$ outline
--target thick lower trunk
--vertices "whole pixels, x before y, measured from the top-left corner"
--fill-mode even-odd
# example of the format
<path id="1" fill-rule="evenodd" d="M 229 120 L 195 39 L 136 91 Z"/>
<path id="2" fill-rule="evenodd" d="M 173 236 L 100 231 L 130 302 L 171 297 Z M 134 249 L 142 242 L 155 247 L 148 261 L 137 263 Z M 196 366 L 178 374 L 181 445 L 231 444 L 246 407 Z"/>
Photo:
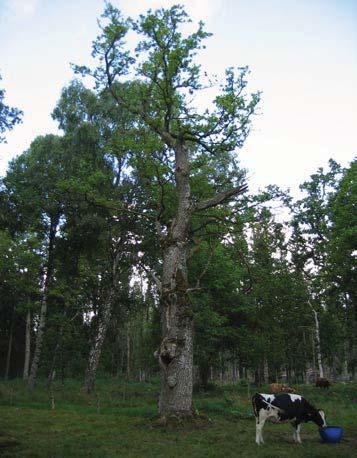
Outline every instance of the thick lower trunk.
<path id="1" fill-rule="evenodd" d="M 193 327 L 192 312 L 187 293 L 187 282 L 186 249 L 184 245 L 176 244 L 165 249 L 164 258 L 163 275 L 161 301 L 163 316 L 163 338 L 158 353 L 158 357 L 161 369 L 161 391 L 159 403 L 159 413 L 161 417 L 180 416 L 189 417 L 193 415 L 192 397 L 193 385 Z"/>
<path id="2" fill-rule="evenodd" d="M 25 342 L 25 354 L 24 365 L 23 376 L 23 380 L 27 380 L 29 375 L 30 360 L 31 352 L 31 314 L 30 310 L 27 311 L 26 320 Z"/>
<path id="3" fill-rule="evenodd" d="M 90 350 L 87 367 L 85 375 L 84 386 L 84 390 L 89 394 L 92 390 L 94 386 L 97 371 L 99 363 L 102 350 L 103 343 L 105 339 L 106 333 L 110 322 L 112 301 L 114 292 L 112 290 L 110 296 L 103 308 L 103 312 L 98 321 L 98 325 L 97 332 Z"/>

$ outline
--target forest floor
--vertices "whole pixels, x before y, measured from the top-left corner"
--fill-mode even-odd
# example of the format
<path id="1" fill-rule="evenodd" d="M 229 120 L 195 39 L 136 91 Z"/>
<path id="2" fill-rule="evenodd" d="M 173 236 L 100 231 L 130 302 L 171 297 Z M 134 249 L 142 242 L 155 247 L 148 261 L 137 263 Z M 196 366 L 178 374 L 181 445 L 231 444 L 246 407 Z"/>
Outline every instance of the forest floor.
<path id="1" fill-rule="evenodd" d="M 255 445 L 255 423 L 250 401 L 251 394 L 257 391 L 267 392 L 267 386 L 258 389 L 241 386 L 219 386 L 207 392 L 196 392 L 195 397 L 195 407 L 202 420 L 191 425 L 172 427 L 155 426 L 158 391 L 158 384 L 98 380 L 94 394 L 88 396 L 84 394 L 79 381 L 66 381 L 64 387 L 58 382 L 53 384 L 54 407 L 50 396 L 41 383 L 32 394 L 28 393 L 22 380 L 12 380 L 0 383 L 0 457 L 62 458 L 93 457 L 99 458 L 120 457 L 170 458 L 181 457 L 228 458 L 232 457 L 307 458 L 357 457 L 357 384 L 335 384 L 328 390 L 304 385 L 298 386 L 298 391 L 317 407 L 325 409 L 328 424 L 342 426 L 346 432 L 340 444 L 330 445 L 322 443 L 316 426 L 312 424 L 303 425 L 301 435 L 302 445 L 293 444 L 291 426 L 267 424 L 264 428 L 265 446 Z"/>

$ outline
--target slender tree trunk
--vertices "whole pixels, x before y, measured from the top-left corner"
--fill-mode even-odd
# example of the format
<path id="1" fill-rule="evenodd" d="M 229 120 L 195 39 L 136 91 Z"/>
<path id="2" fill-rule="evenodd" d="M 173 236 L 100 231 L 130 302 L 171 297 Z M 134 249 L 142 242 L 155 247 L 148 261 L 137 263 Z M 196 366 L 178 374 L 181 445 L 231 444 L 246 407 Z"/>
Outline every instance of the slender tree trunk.
<path id="1" fill-rule="evenodd" d="M 26 322 L 25 343 L 25 354 L 24 365 L 23 376 L 23 380 L 28 380 L 29 374 L 30 361 L 31 351 L 31 313 L 29 309 L 27 312 L 26 318 Z"/>
<path id="2" fill-rule="evenodd" d="M 316 310 L 312 307 L 311 303 L 310 302 L 310 306 L 314 316 L 315 326 L 315 335 L 317 359 L 318 366 L 319 372 L 319 377 L 323 378 L 324 376 L 324 372 L 322 362 L 321 344 L 320 337 L 320 331 L 318 315 Z"/>
<path id="3" fill-rule="evenodd" d="M 85 392 L 89 394 L 94 386 L 97 371 L 102 350 L 103 343 L 105 339 L 106 333 L 110 323 L 112 307 L 116 290 L 116 281 L 118 268 L 118 264 L 121 253 L 119 246 L 113 247 L 113 261 L 111 277 L 111 284 L 108 297 L 104 305 L 102 313 L 98 318 L 98 325 L 97 332 L 90 350 L 87 368 L 85 373 L 84 388 Z"/>
<path id="4" fill-rule="evenodd" d="M 232 365 L 232 382 L 235 383 L 238 381 L 239 377 L 239 371 L 237 361 L 238 360 L 234 359 Z"/>
<path id="5" fill-rule="evenodd" d="M 260 376 L 259 371 L 260 370 L 256 369 L 254 371 L 254 383 L 256 386 L 260 386 Z"/>
<path id="6" fill-rule="evenodd" d="M 131 345 L 130 330 L 130 326 L 128 321 L 127 330 L 126 342 L 127 358 L 127 369 L 126 367 L 127 378 L 129 381 L 131 374 Z"/>
<path id="7" fill-rule="evenodd" d="M 57 358 L 58 353 L 61 344 L 59 340 L 56 345 L 55 349 L 53 353 L 52 361 L 51 366 L 47 379 L 46 388 L 47 390 L 50 389 L 52 381 L 53 381 L 55 375 L 55 371 Z M 61 336 L 58 338 L 61 339 Z"/>
<path id="8" fill-rule="evenodd" d="M 108 299 L 104 305 L 103 312 L 100 317 L 99 315 L 97 332 L 90 350 L 87 368 L 85 373 L 84 388 L 85 392 L 89 394 L 92 390 L 94 386 L 95 381 L 103 344 L 110 321 L 112 304 L 114 295 L 114 291 L 112 286 Z"/>
<path id="9" fill-rule="evenodd" d="M 14 309 L 13 311 L 11 321 L 9 336 L 8 347 L 6 362 L 6 365 L 4 377 L 5 380 L 8 380 L 10 368 L 11 356 L 12 352 L 13 332 L 14 323 L 15 315 Z"/>
<path id="10" fill-rule="evenodd" d="M 159 413 L 161 417 L 177 416 L 182 417 L 191 417 L 193 413 L 192 399 L 193 381 L 193 314 L 187 291 L 188 287 L 187 260 L 187 236 L 191 215 L 191 192 L 189 182 L 189 171 L 188 152 L 182 143 L 177 143 L 175 147 L 175 154 L 176 164 L 175 175 L 178 194 L 178 208 L 167 236 L 161 239 L 164 250 L 163 257 L 163 270 L 161 284 L 162 330 L 163 337 L 157 355 L 161 369 L 161 390 L 159 402 Z"/>
<path id="11" fill-rule="evenodd" d="M 64 329 L 66 321 L 66 307 L 65 309 L 64 307 L 61 321 L 61 325 L 57 336 L 57 340 L 55 348 L 52 354 L 52 361 L 49 373 L 47 378 L 46 389 L 50 389 L 52 381 L 54 380 L 55 375 L 56 371 L 56 367 L 58 355 L 60 349 L 63 341 L 63 337 Z M 74 319 L 76 316 L 75 314 Z"/>
<path id="12" fill-rule="evenodd" d="M 208 385 L 208 381 L 210 376 L 210 370 L 211 368 L 208 361 L 205 361 L 199 365 L 199 372 L 200 384 L 204 387 L 202 388 L 206 389 Z"/>
<path id="13" fill-rule="evenodd" d="M 263 367 L 264 381 L 265 383 L 269 383 L 269 367 L 267 359 L 265 358 L 264 360 Z"/>
<path id="14" fill-rule="evenodd" d="M 48 294 L 50 285 L 52 281 L 54 266 L 54 247 L 57 228 L 59 217 L 57 216 L 51 220 L 49 239 L 47 263 L 47 268 L 45 269 L 42 295 L 41 302 L 41 307 L 38 327 L 36 337 L 36 343 L 30 373 L 28 380 L 28 388 L 31 392 L 34 388 L 36 383 L 37 373 L 40 361 L 43 339 L 46 319 Z"/>
<path id="15" fill-rule="evenodd" d="M 120 335 L 119 330 L 117 330 L 116 335 L 116 350 L 117 348 L 116 356 L 116 377 L 118 380 L 122 372 L 122 352 L 120 339 Z"/>

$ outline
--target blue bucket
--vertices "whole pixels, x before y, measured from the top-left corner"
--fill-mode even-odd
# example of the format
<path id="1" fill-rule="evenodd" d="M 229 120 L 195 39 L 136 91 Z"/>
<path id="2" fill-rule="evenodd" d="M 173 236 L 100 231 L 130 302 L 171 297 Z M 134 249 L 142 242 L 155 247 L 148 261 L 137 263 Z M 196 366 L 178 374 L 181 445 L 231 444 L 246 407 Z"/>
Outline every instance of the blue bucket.
<path id="1" fill-rule="evenodd" d="M 319 429 L 320 435 L 323 441 L 327 443 L 338 443 L 342 439 L 344 431 L 342 427 L 336 426 L 328 426 Z"/>

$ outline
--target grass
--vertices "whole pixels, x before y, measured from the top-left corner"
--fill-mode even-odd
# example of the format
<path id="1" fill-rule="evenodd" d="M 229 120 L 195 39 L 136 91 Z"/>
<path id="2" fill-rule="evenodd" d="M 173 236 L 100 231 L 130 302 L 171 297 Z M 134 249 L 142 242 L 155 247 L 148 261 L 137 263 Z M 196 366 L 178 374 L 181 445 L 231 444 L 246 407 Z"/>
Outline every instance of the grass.
<path id="1" fill-rule="evenodd" d="M 103 458 L 116 457 L 153 457 L 157 458 L 194 457 L 265 457 L 269 458 L 290 457 L 318 458 L 339 457 L 350 458 L 357 455 L 357 384 L 336 384 L 329 391 L 308 386 L 300 386 L 298 392 L 303 395 L 317 407 L 325 408 L 328 423 L 344 426 L 345 436 L 340 444 L 333 445 L 321 444 L 316 426 L 312 424 L 303 425 L 301 435 L 303 443 L 299 446 L 293 443 L 291 426 L 266 424 L 264 430 L 265 446 L 257 446 L 254 441 L 255 433 L 255 423 L 246 388 L 233 386 L 218 388 L 207 393 L 195 393 L 195 409 L 208 420 L 202 423 L 175 428 L 155 427 L 153 421 L 156 415 L 158 391 L 158 384 L 115 382 L 111 380 L 99 380 L 96 386 L 96 392 L 89 396 L 83 394 L 79 381 L 68 381 L 64 387 L 59 384 L 53 384 L 55 409 L 51 408 L 50 398 L 43 386 L 39 385 L 33 393 L 29 394 L 21 380 L 0 382 L 0 457 L 50 458 L 93 457 Z M 264 388 L 258 391 L 268 391 Z"/>

